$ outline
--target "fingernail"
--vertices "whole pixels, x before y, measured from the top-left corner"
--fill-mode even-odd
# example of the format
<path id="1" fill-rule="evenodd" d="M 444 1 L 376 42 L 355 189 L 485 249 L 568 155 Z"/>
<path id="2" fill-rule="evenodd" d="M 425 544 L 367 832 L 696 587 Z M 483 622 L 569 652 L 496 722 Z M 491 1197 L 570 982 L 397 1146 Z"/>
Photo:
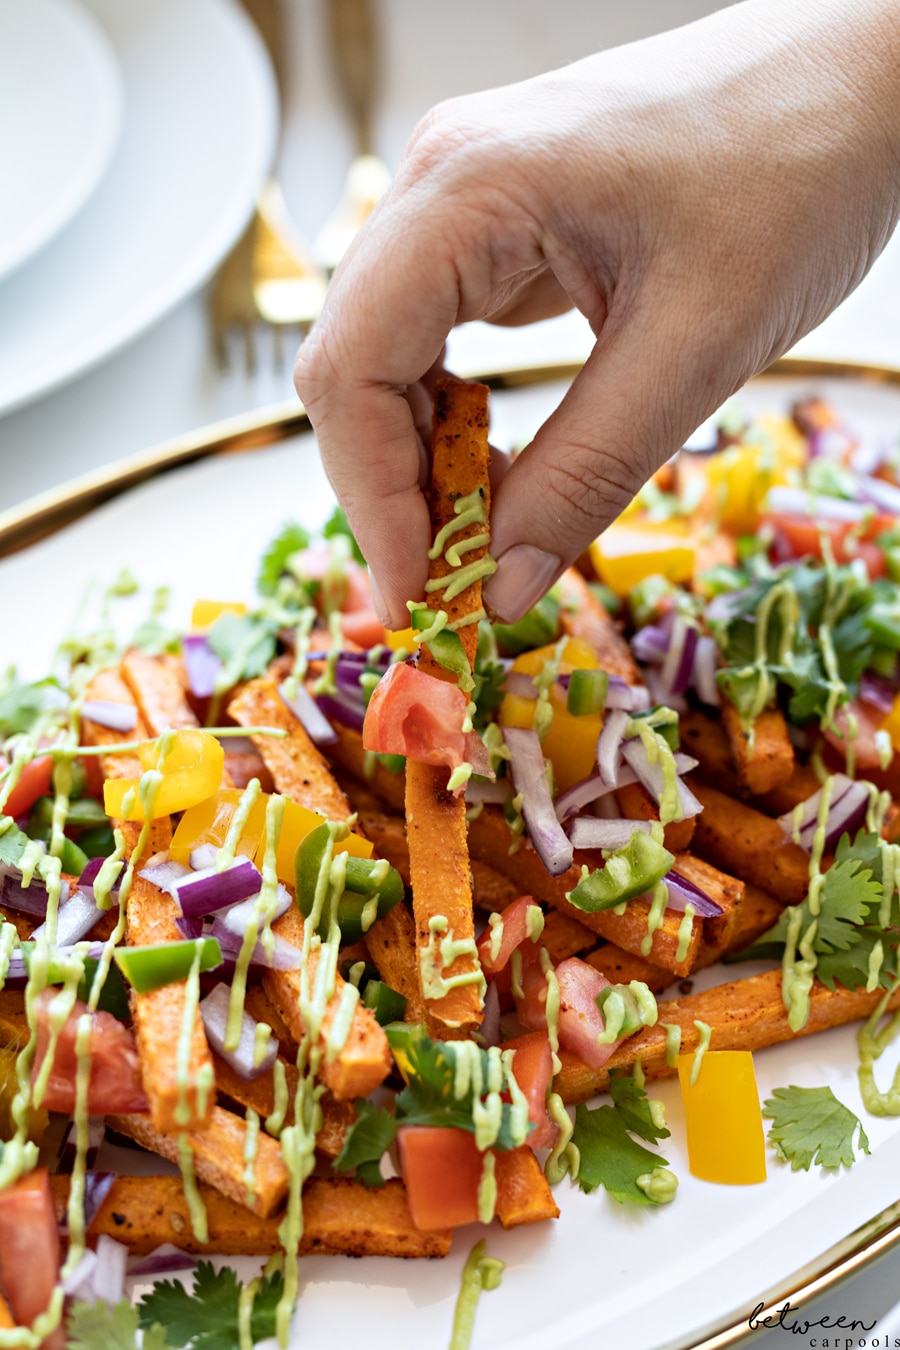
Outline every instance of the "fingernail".
<path id="1" fill-rule="evenodd" d="M 384 601 L 383 595 L 377 579 L 369 567 L 369 580 L 372 605 L 380 623 L 389 630 L 392 626 L 390 614 Z"/>
<path id="2" fill-rule="evenodd" d="M 562 565 L 560 558 L 529 544 L 517 544 L 506 550 L 498 560 L 498 569 L 487 581 L 484 592 L 486 602 L 501 619 L 509 623 L 515 622 L 541 598 L 560 572 Z"/>

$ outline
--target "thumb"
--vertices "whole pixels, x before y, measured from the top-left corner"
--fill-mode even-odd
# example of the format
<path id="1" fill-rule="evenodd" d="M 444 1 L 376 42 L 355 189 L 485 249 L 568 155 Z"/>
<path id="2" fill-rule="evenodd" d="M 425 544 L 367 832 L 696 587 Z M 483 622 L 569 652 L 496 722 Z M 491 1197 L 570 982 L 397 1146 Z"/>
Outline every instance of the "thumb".
<path id="1" fill-rule="evenodd" d="M 485 600 L 500 617 L 513 623 L 542 596 L 559 575 L 615 519 L 655 470 L 680 448 L 689 435 L 752 371 L 730 374 L 721 367 L 721 346 L 700 338 L 688 352 L 685 344 L 671 341 L 664 322 L 638 326 L 630 316 L 627 329 L 608 335 L 608 320 L 590 356 L 561 403 L 507 472 L 493 502 L 491 551 L 499 568 L 485 585 Z"/>

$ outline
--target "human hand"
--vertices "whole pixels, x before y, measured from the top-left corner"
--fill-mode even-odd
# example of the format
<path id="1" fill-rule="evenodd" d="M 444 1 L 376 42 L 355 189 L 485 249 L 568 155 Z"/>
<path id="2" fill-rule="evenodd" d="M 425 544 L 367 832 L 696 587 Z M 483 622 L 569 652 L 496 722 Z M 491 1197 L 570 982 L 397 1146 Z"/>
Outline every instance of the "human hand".
<path id="1" fill-rule="evenodd" d="M 747 1 L 680 30 L 585 59 L 556 73 L 439 105 L 416 130 L 392 186 L 334 276 L 321 317 L 298 357 L 294 380 L 318 435 L 325 466 L 370 566 L 379 616 L 393 627 L 407 626 L 406 600 L 421 597 L 427 570 L 428 514 L 421 492 L 430 414 L 428 389 L 450 328 L 469 319 L 521 324 L 578 306 L 598 339 L 589 359 L 562 402 L 496 488 L 490 548 L 500 567 L 485 587 L 486 601 L 506 620 L 515 620 L 618 513 L 647 478 L 721 402 L 817 323 L 858 283 L 888 238 L 900 208 L 900 13 L 892 0 Z"/>

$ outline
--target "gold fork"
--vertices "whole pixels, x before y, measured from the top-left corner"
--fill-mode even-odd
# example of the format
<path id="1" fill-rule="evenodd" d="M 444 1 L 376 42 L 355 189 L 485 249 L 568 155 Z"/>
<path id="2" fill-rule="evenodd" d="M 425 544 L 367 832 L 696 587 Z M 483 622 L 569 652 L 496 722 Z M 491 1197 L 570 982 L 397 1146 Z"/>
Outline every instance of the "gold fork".
<path id="1" fill-rule="evenodd" d="M 217 272 L 210 296 L 210 310 L 216 358 L 222 370 L 229 368 L 229 336 L 239 334 L 243 341 L 246 375 L 254 375 L 257 359 L 256 332 L 263 324 L 272 330 L 274 360 L 280 364 L 283 352 L 282 338 L 286 329 L 297 330 L 296 338 L 304 337 L 321 309 L 327 284 L 325 274 L 317 265 L 292 226 L 279 183 L 270 177 L 262 188 L 249 226 Z M 245 8 L 254 20 L 268 48 L 278 78 L 281 45 L 278 0 L 242 0 Z"/>

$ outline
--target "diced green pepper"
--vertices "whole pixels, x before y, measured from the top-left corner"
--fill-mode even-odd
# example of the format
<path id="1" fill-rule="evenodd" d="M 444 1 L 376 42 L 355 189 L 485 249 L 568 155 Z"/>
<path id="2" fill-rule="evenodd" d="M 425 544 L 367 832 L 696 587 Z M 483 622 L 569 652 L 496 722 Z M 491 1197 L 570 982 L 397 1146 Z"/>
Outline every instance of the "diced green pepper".
<path id="1" fill-rule="evenodd" d="M 344 943 L 359 941 L 375 920 L 382 918 L 404 897 L 404 885 L 399 873 L 382 860 L 364 859 L 346 855 L 345 889 L 338 904 L 337 920 Z M 295 877 L 298 906 L 305 919 L 312 913 L 319 877 L 323 867 L 330 865 L 331 841 L 328 824 L 322 824 L 303 839 L 295 855 Z M 367 907 L 376 900 L 375 914 L 369 910 L 369 922 L 365 923 Z"/>
<path id="2" fill-rule="evenodd" d="M 424 644 L 440 666 L 458 677 L 471 676 L 471 668 L 460 638 L 457 632 L 444 628 Z M 424 608 L 411 612 L 411 627 L 418 632 L 424 631 L 433 624 L 435 617 L 434 611 Z"/>
<path id="3" fill-rule="evenodd" d="M 112 827 L 108 823 L 81 832 L 79 836 L 79 846 L 89 859 L 100 857 L 104 858 L 110 855 L 116 846 Z"/>
<path id="4" fill-rule="evenodd" d="M 497 642 L 505 655 L 515 656 L 538 647 L 544 647 L 555 641 L 560 635 L 560 603 L 552 594 L 547 594 L 514 624 L 494 624 L 494 632 Z"/>
<path id="5" fill-rule="evenodd" d="M 114 952 L 115 961 L 130 984 L 138 993 L 144 993 L 187 978 L 191 970 L 199 947 L 201 972 L 213 969 L 222 963 L 223 957 L 218 941 L 212 937 L 134 947 L 116 948 Z"/>
<path id="6" fill-rule="evenodd" d="M 373 979 L 366 983 L 362 999 L 363 1005 L 371 1010 L 381 1026 L 391 1023 L 401 1021 L 408 1003 L 406 998 L 379 979 Z"/>
<path id="7" fill-rule="evenodd" d="M 581 881 L 566 897 L 575 906 L 585 912 L 605 910 L 650 891 L 674 865 L 674 855 L 653 839 L 651 835 L 636 828 L 628 845 L 610 854 L 604 866 L 589 873 L 585 867 Z"/>
<path id="8" fill-rule="evenodd" d="M 104 825 L 108 825 L 108 818 L 100 803 L 89 797 L 85 797 L 71 800 L 68 805 L 65 824 L 67 830 L 76 830 Z M 29 834 L 32 827 L 41 827 L 49 829 L 52 825 L 54 802 L 53 796 L 42 796 L 35 802 L 29 817 Z"/>
<path id="9" fill-rule="evenodd" d="M 574 716 L 583 716 L 600 712 L 604 709 L 608 692 L 609 676 L 606 671 L 596 670 L 576 669 L 570 673 L 566 706 L 567 712 Z"/>

